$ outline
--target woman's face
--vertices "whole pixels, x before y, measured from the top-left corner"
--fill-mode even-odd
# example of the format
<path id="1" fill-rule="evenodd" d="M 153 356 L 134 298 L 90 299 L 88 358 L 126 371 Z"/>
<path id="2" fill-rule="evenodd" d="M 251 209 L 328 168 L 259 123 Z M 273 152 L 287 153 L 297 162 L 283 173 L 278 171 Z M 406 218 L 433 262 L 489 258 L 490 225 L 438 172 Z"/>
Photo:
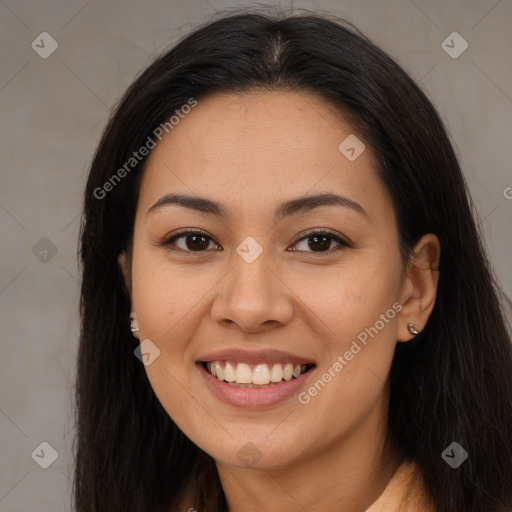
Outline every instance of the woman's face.
<path id="1" fill-rule="evenodd" d="M 200 101 L 152 151 L 142 181 L 135 222 L 131 274 L 132 309 L 137 316 L 143 351 L 148 353 L 147 375 L 159 401 L 179 427 L 191 440 L 221 463 L 274 469 L 310 459 L 357 436 L 362 444 L 371 442 L 385 421 L 388 396 L 387 379 L 397 340 L 403 285 L 396 221 L 391 202 L 375 171 L 370 147 L 363 148 L 351 129 L 328 103 L 309 93 L 259 92 L 241 95 L 218 94 Z M 188 206 L 171 200 L 153 206 L 169 193 L 188 198 Z M 184 228 L 198 233 L 176 237 Z M 220 373 L 239 384 L 219 380 Z M 217 377 L 209 374 L 207 367 L 216 367 Z"/>

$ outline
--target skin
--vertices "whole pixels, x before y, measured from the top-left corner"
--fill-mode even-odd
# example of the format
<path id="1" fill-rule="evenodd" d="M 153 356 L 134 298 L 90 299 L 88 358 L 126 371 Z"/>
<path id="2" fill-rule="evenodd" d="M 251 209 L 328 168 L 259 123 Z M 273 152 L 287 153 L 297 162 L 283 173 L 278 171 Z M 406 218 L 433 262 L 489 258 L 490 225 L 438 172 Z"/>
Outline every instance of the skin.
<path id="1" fill-rule="evenodd" d="M 119 258 L 138 323 L 140 340 L 150 339 L 162 353 L 146 370 L 155 393 L 170 416 L 192 441 L 215 458 L 230 511 L 317 511 L 338 510 L 342 502 L 344 512 L 361 512 L 370 506 L 383 491 L 401 462 L 395 454 L 384 450 L 389 394 L 389 373 L 396 343 L 413 339 L 406 326 L 410 322 L 422 330 L 433 308 L 438 280 L 439 240 L 429 233 L 416 244 L 414 256 L 404 267 L 400 258 L 396 218 L 388 193 L 376 175 L 370 146 L 354 161 L 349 161 L 337 147 L 353 130 L 333 107 L 310 92 L 253 92 L 249 94 L 217 94 L 203 100 L 152 150 L 142 182 L 135 221 L 132 258 L 123 253 Z M 295 395 L 274 406 L 255 410 L 234 407 L 219 401 L 205 386 L 194 362 L 208 351 L 227 348 L 278 349 L 309 358 L 317 363 L 308 387 L 348 350 L 356 336 L 377 321 L 397 301 L 403 308 L 306 406 L 300 403 Z M 338 192 L 363 206 L 366 216 L 347 207 L 323 206 L 273 222 L 273 210 L 284 201 L 319 192 Z M 160 197 L 170 192 L 205 196 L 223 204 L 229 214 L 228 220 L 173 204 L 145 213 Z M 183 227 L 204 230 L 211 240 L 206 251 L 187 248 L 185 237 L 174 242 L 175 250 L 158 244 Z M 309 245 L 302 233 L 309 228 L 329 229 L 354 243 L 350 249 L 333 240 L 327 253 Z M 249 235 L 259 242 L 264 252 L 250 265 L 236 253 L 237 246 Z M 250 441 L 262 455 L 256 465 L 247 468 L 236 455 Z"/>

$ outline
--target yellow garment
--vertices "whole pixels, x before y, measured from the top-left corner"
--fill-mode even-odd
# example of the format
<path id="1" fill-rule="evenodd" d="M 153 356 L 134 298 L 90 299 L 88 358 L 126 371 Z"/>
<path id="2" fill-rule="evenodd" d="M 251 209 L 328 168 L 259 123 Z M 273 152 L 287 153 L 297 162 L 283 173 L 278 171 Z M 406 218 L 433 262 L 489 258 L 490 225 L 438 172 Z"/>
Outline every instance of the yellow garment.
<path id="1" fill-rule="evenodd" d="M 394 475 L 381 495 L 365 512 L 436 512 L 431 499 L 426 489 L 423 477 L 417 464 L 413 462 L 403 462 L 398 468 Z"/>

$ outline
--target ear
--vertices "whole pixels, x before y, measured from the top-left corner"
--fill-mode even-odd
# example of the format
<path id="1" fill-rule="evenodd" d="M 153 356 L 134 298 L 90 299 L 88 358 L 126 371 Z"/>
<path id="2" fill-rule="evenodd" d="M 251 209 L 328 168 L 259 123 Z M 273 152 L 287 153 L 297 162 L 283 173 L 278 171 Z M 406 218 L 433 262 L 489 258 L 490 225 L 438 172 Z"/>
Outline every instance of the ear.
<path id="1" fill-rule="evenodd" d="M 416 245 L 408 265 L 407 274 L 403 282 L 400 297 L 401 310 L 398 317 L 397 340 L 401 342 L 408 341 L 414 337 L 408 330 L 408 324 L 413 323 L 415 328 L 419 331 L 423 329 L 426 324 L 435 304 L 439 276 L 440 242 L 435 234 L 425 234 Z"/>
<path id="2" fill-rule="evenodd" d="M 125 287 L 130 299 L 130 303 L 132 303 L 132 293 L 131 278 L 131 274 L 127 260 L 126 251 L 122 251 L 124 252 L 120 253 L 117 260 L 123 275 L 124 279 Z"/>

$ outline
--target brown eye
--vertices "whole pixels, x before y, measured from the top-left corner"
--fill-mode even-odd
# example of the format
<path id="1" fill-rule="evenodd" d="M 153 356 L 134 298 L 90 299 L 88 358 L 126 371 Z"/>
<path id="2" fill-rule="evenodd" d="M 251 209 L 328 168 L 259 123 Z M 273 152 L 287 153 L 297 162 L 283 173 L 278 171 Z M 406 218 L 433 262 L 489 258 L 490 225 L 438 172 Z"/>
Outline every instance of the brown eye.
<path id="1" fill-rule="evenodd" d="M 209 244 L 208 238 L 201 234 L 199 235 L 187 235 L 181 238 L 185 238 L 185 244 L 188 249 L 193 250 L 205 250 L 208 248 Z"/>
<path id="2" fill-rule="evenodd" d="M 330 251 L 332 242 L 334 242 L 341 246 L 350 247 L 350 244 L 336 234 L 329 231 L 322 231 L 318 230 L 316 231 L 312 231 L 295 243 L 295 246 L 307 240 L 307 246 L 310 250 L 304 249 L 298 249 L 299 251 L 306 252 L 321 253 Z"/>
<path id="3" fill-rule="evenodd" d="M 166 246 L 174 246 L 186 252 L 203 252 L 207 250 L 213 240 L 208 236 L 206 234 L 199 231 L 186 231 L 174 235 L 163 242 L 161 245 Z M 180 244 L 176 243 L 180 240 Z"/>
<path id="4" fill-rule="evenodd" d="M 214 243 L 214 247 L 219 247 L 207 234 L 200 231 L 188 230 L 173 235 L 161 243 L 161 245 L 186 252 L 204 252 L 211 249 L 210 243 Z M 312 230 L 294 244 L 294 246 L 307 243 L 307 248 L 299 249 L 291 249 L 294 251 L 315 253 L 319 254 L 327 252 L 334 252 L 331 246 L 334 241 L 338 246 L 351 247 L 349 243 L 333 232 L 322 230 Z"/>
<path id="5" fill-rule="evenodd" d="M 308 246 L 313 250 L 317 250 L 324 251 L 329 249 L 331 245 L 332 237 L 328 235 L 316 235 L 308 237 Z"/>

